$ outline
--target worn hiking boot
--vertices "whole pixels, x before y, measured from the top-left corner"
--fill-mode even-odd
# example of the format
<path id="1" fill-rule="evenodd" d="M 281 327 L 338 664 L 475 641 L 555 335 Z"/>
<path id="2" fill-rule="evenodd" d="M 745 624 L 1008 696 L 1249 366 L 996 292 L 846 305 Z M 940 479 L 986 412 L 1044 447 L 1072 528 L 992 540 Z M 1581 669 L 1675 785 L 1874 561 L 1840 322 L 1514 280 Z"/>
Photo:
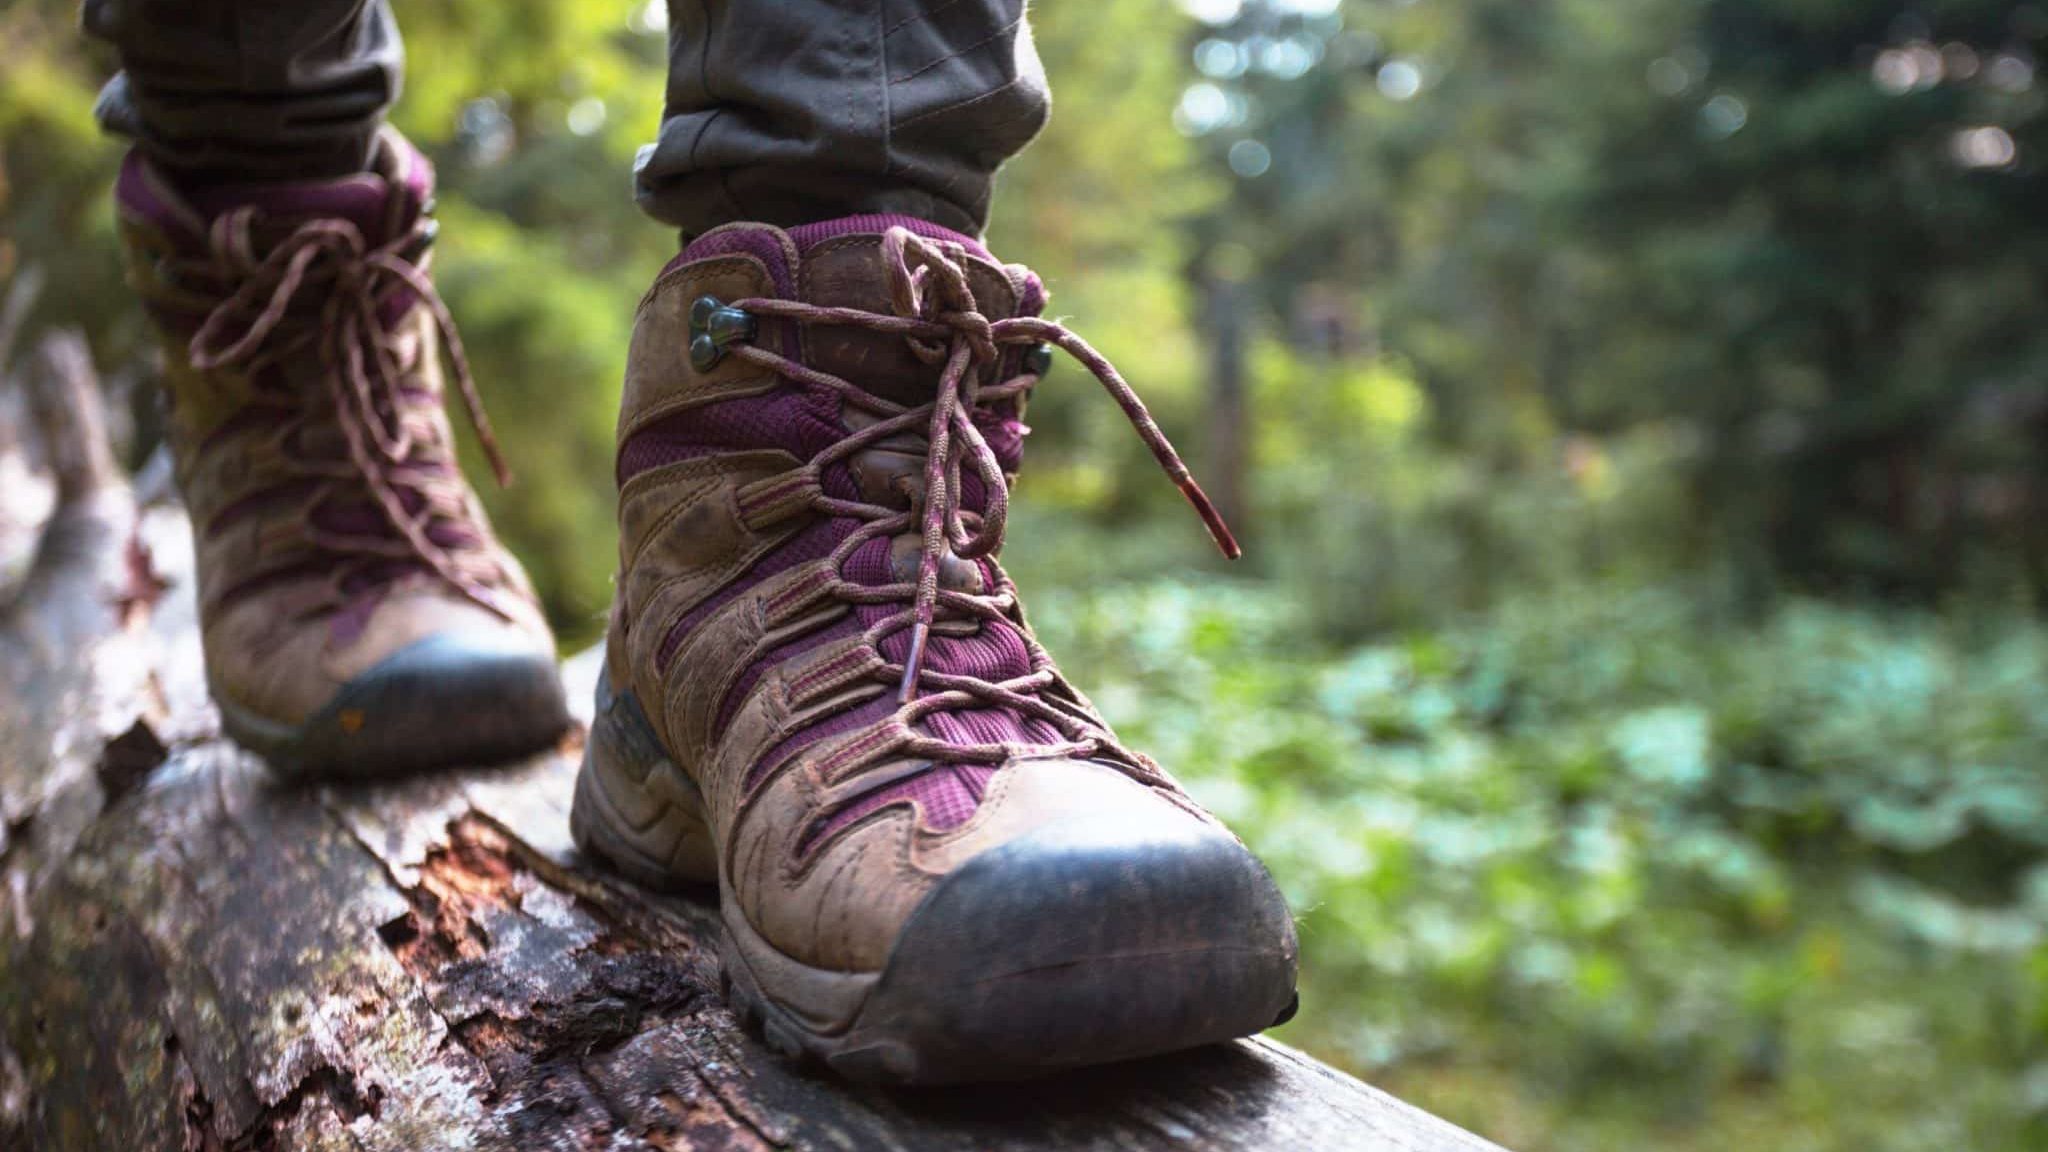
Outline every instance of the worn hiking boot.
<path id="1" fill-rule="evenodd" d="M 499 544 L 459 469 L 442 399 L 442 342 L 491 461 L 502 471 L 446 312 L 427 277 L 432 169 L 400 136 L 386 131 L 374 171 L 341 180 L 180 193 L 141 155 L 130 153 L 115 195 L 129 273 L 164 341 L 168 424 L 180 487 L 194 524 L 207 677 L 228 733 L 287 775 L 369 775 L 504 758 L 551 744 L 569 724 L 549 633 L 521 569 Z"/>
<path id="2" fill-rule="evenodd" d="M 1003 536 L 1008 482 L 1020 463 L 1024 399 L 1059 345 L 1100 377 L 1232 554 L 1236 548 L 1129 388 L 1086 344 L 1038 316 L 1045 293 L 1026 268 L 996 264 L 975 241 L 904 217 L 860 217 L 790 230 L 736 224 L 701 236 L 660 277 L 640 306 L 618 432 L 622 567 L 598 709 L 571 820 L 580 845 L 646 885 L 720 884 L 730 997 L 784 1052 L 811 1052 L 853 1078 L 913 1082 L 1011 1078 L 1257 1033 L 1292 1011 L 1297 942 L 1284 901 L 1258 860 L 1150 761 L 1125 749 L 1036 643 L 995 555 Z"/>

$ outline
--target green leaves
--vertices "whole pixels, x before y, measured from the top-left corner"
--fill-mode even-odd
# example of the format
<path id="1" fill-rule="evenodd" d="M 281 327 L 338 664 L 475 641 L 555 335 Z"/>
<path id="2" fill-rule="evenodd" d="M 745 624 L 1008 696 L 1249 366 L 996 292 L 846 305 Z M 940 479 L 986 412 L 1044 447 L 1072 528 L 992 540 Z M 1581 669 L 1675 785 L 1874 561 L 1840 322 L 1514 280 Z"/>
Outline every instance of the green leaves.
<path id="1" fill-rule="evenodd" d="M 1763 1131 L 1807 1132 L 1812 1148 L 1923 1148 L 1926 1129 L 1967 1132 L 1973 1149 L 2027 1148 L 2030 1120 L 2011 1103 L 2048 1051 L 2048 1030 L 2012 1026 L 1984 997 L 2043 1011 L 2048 883 L 2048 626 L 2012 623 L 1986 638 L 1958 617 L 1791 599 L 1756 619 L 1717 610 L 1708 585 L 1596 586 L 1515 597 L 1458 625 L 1333 651 L 1285 598 L 1236 581 L 1170 580 L 1081 590 L 1028 586 L 1041 633 L 1133 743 L 1156 752 L 1265 856 L 1302 917 L 1308 1010 L 1290 1036 L 1401 1084 L 1423 1064 L 1512 1071 L 1520 1106 L 1544 1109 L 1561 1147 L 1639 1148 L 1643 1109 L 1700 1108 L 1703 1149 Z M 1511 1105 L 1429 1096 L 1423 1098 L 1490 1132 Z"/>

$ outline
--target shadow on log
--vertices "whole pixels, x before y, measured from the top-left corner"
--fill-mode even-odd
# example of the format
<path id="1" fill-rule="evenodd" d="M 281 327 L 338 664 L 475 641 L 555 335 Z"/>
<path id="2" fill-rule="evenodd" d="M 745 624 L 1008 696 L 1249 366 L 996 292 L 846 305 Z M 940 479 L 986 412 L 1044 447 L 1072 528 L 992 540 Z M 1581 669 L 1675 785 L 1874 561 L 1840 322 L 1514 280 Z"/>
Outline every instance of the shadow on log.
<path id="1" fill-rule="evenodd" d="M 83 346 L 58 343 L 33 374 L 37 416 L 59 499 L 26 573 L 0 607 L 0 1148 L 79 1152 L 179 1150 L 682 1149 L 1343 1149 L 1476 1152 L 1491 1146 L 1280 1045 L 1258 1040 L 1020 1085 L 918 1092 L 857 1087 L 783 1061 L 739 1028 L 719 997 L 715 910 L 708 903 L 653 896 L 582 865 L 566 833 L 577 746 L 520 763 L 379 786 L 288 788 L 221 736 L 205 692 L 191 588 L 189 529 L 176 508 L 139 509 L 108 455 Z M 584 656 L 564 669 L 585 701 L 596 662 Z"/>

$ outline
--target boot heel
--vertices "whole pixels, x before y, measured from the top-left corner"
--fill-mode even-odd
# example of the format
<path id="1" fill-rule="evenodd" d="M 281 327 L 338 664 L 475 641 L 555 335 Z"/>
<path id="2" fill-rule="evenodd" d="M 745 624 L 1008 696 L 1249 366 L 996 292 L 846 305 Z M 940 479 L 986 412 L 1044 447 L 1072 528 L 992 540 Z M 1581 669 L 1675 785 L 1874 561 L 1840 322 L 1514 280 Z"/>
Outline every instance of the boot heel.
<path id="1" fill-rule="evenodd" d="M 588 739 L 572 805 L 570 829 L 580 851 L 602 858 L 639 885 L 666 890 L 717 883 L 716 851 L 706 819 L 703 796 L 694 781 L 667 756 L 632 692 L 614 693 L 607 673 L 601 674 L 596 694 L 596 715 Z"/>

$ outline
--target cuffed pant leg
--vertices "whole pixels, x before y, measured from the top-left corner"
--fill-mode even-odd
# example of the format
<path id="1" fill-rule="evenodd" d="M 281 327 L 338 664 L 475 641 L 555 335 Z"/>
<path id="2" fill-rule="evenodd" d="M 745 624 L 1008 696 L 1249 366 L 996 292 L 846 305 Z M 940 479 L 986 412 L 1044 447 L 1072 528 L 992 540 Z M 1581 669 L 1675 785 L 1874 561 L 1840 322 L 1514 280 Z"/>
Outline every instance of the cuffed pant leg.
<path id="1" fill-rule="evenodd" d="M 1020 0 L 670 0 L 670 68 L 664 117 L 656 142 L 642 149 L 636 167 L 637 198 L 648 213 L 693 235 L 734 219 L 793 224 L 864 212 L 902 213 L 975 234 L 985 225 L 995 171 L 1034 137 L 1049 114 L 1049 93 Z"/>
<path id="2" fill-rule="evenodd" d="M 312 179 L 350 174 L 367 166 L 384 113 L 399 91 L 404 56 L 397 27 L 384 0 L 84 0 L 84 28 L 116 48 L 123 69 L 102 92 L 96 112 L 105 128 L 134 139 L 152 160 L 174 173 L 195 180 Z"/>

